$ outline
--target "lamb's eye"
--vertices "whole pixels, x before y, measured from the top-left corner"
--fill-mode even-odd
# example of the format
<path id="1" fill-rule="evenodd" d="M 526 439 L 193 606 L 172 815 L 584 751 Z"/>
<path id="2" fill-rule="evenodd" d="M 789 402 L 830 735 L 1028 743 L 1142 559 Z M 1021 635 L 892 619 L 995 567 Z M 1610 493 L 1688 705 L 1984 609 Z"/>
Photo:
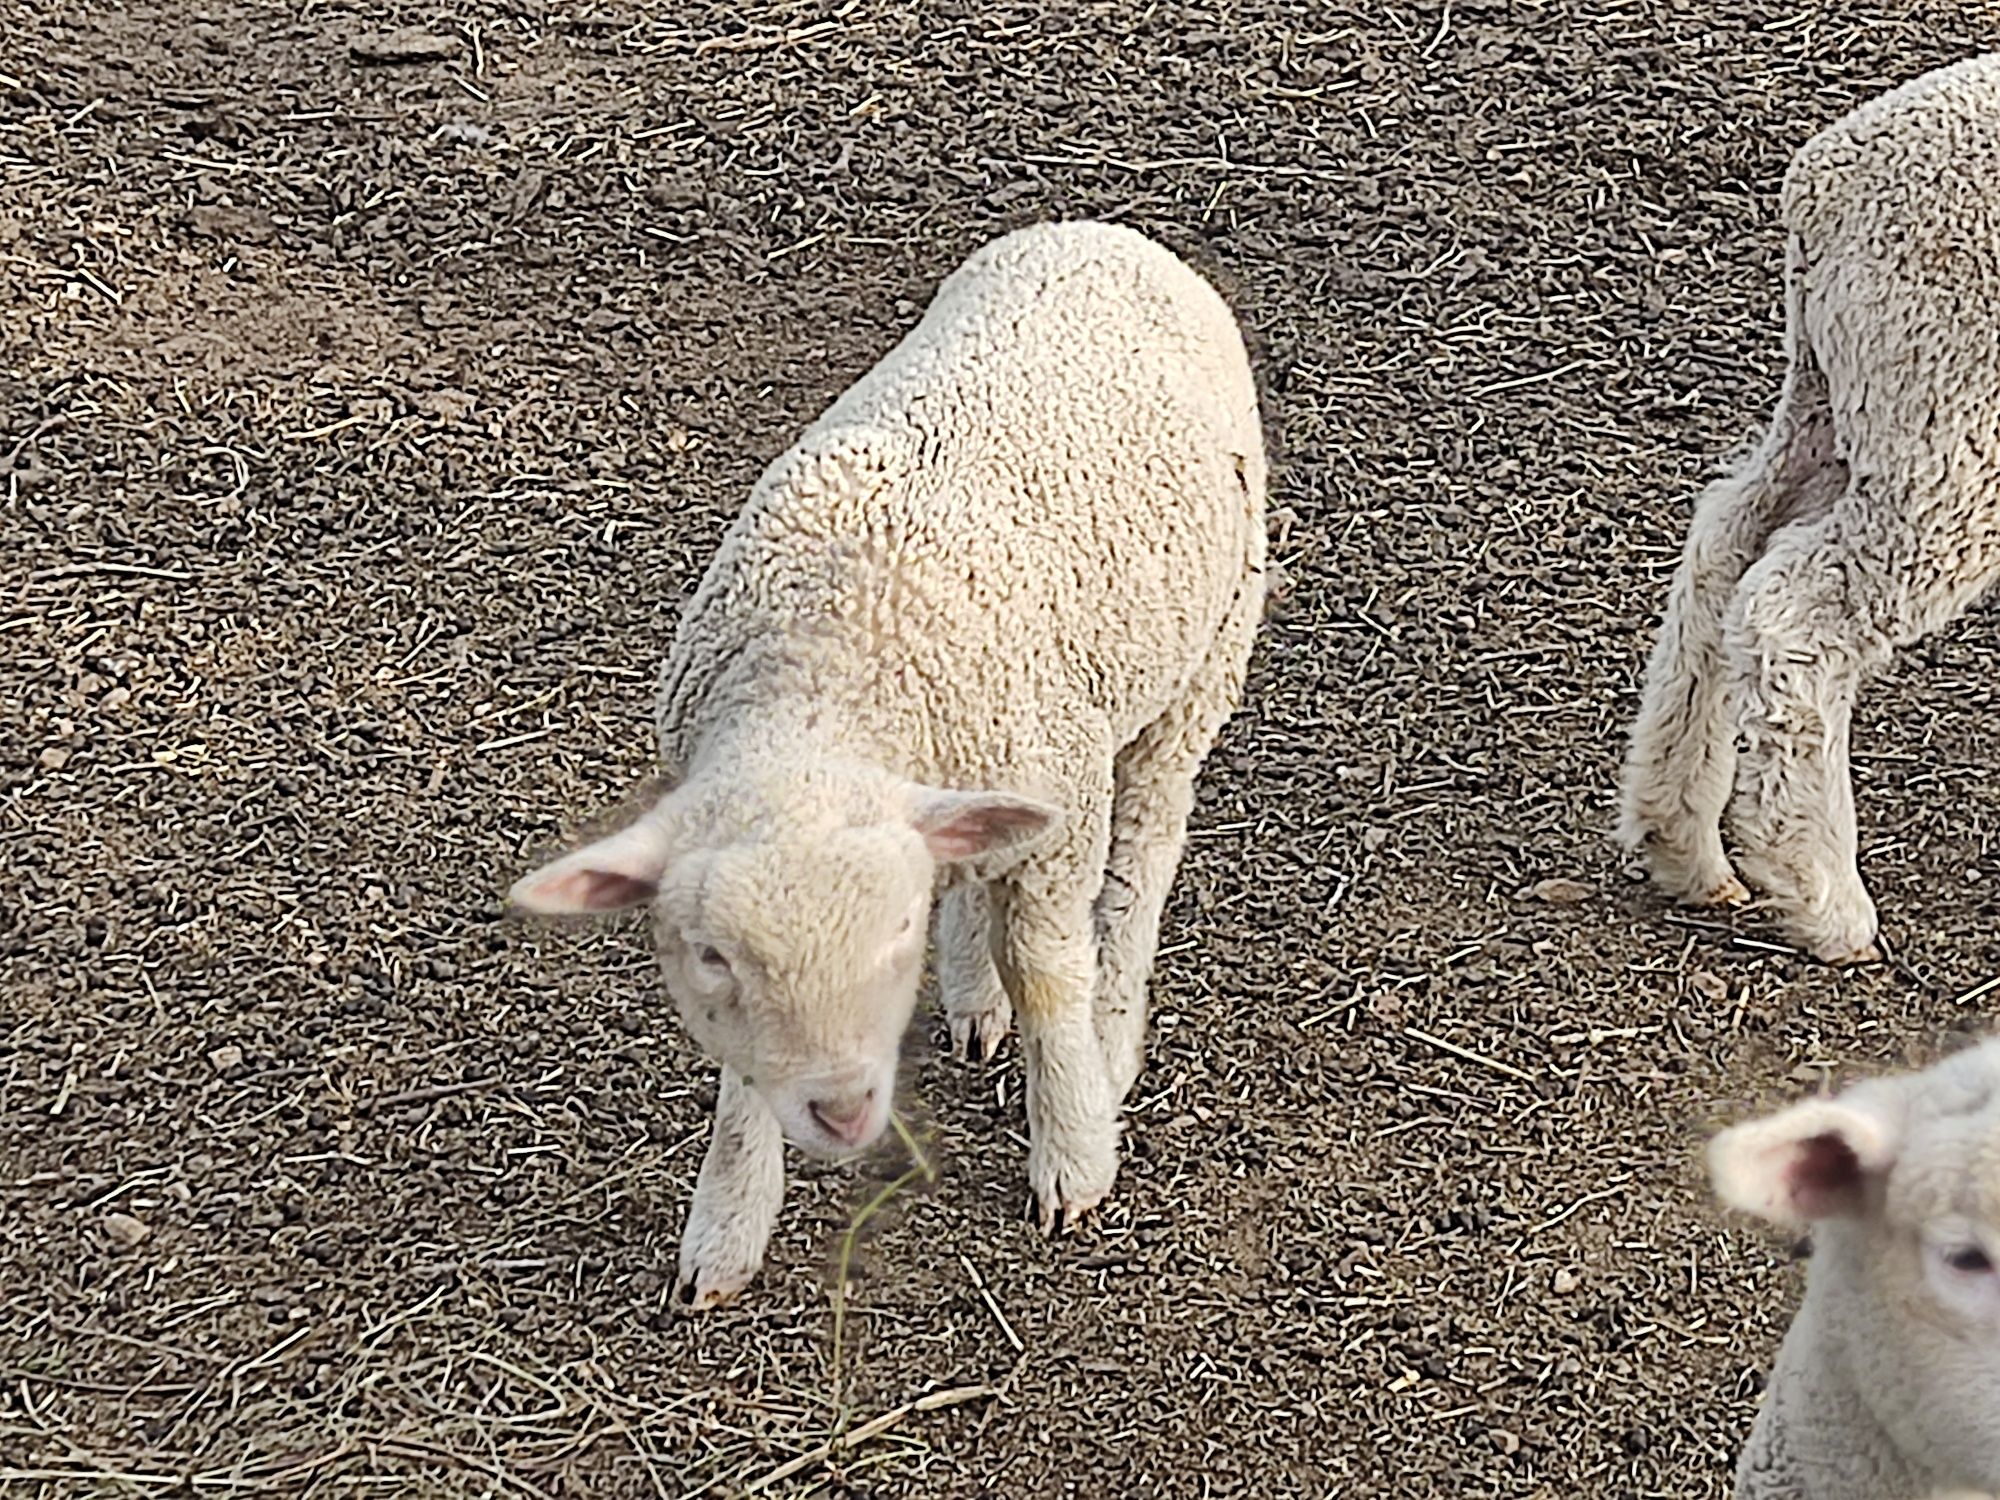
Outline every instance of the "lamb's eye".
<path id="1" fill-rule="evenodd" d="M 1996 1267 L 1986 1251 L 1976 1246 L 1969 1246 L 1947 1252 L 1943 1258 L 1947 1266 L 1959 1273 L 1969 1275 L 1983 1275 L 1992 1273 Z"/>
<path id="2" fill-rule="evenodd" d="M 704 967 L 717 972 L 726 972 L 729 966 L 727 960 L 720 950 L 711 945 L 704 944 L 695 946 L 695 955 L 698 962 Z"/>

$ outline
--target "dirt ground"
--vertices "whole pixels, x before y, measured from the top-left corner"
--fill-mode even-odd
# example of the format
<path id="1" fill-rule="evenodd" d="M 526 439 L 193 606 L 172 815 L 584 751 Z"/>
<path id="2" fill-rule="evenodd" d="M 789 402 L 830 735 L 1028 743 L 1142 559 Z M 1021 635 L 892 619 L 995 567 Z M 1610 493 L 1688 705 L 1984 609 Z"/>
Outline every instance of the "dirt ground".
<path id="1" fill-rule="evenodd" d="M 1698 1147 L 1715 1123 L 1844 1071 L 1929 1056 L 1985 1016 L 2000 955 L 1991 614 L 1910 652 L 1868 697 L 1857 737 L 1865 867 L 1904 965 L 1838 976 L 1779 951 L 1759 924 L 1688 920 L 1647 895 L 1606 840 L 1619 739 L 1692 488 L 1767 412 L 1778 383 L 1776 186 L 1791 148 L 1854 101 L 2000 36 L 1995 6 L 1617 0 L 1496 3 L 804 6 L 509 0 L 457 12 L 231 0 L 13 1 L 0 76 L 0 1493 L 195 1494 L 1719 1497 L 1801 1279 L 1794 1247 L 1709 1207 Z M 638 922 L 574 931 L 501 920 L 499 895 L 527 861 L 629 798 L 650 769 L 649 690 L 676 608 L 758 469 L 912 322 L 942 274 L 992 233 L 1059 214 L 1115 217 L 1148 229 L 1216 275 L 1253 333 L 1279 449 L 1272 534 L 1291 592 L 1265 633 L 1247 704 L 1211 763 L 1156 985 L 1157 1021 L 1116 1200 L 1080 1235 L 1051 1245 L 1026 1224 L 1019 1064 L 953 1065 L 930 1014 L 912 1039 L 907 1094 L 942 1176 L 894 1195 L 862 1226 L 844 1299 L 834 1269 L 847 1225 L 907 1163 L 893 1146 L 858 1170 L 799 1166 L 766 1274 L 740 1305 L 697 1321 L 669 1309 L 673 1254 L 714 1085 L 662 1002 Z M 1589 883 L 1569 904 L 1521 894 L 1547 877 Z M 441 44 L 366 39 L 411 24 Z"/>

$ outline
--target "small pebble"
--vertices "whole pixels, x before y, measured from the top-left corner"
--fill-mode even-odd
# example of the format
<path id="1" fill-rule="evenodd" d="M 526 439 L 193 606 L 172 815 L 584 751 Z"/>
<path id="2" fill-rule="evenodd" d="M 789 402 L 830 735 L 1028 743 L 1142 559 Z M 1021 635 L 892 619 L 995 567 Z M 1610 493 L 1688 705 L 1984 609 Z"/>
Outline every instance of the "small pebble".
<path id="1" fill-rule="evenodd" d="M 121 1212 L 114 1212 L 106 1216 L 102 1225 L 104 1232 L 114 1246 L 122 1250 L 129 1250 L 138 1246 L 150 1233 L 149 1226 L 132 1215 Z"/>
<path id="2" fill-rule="evenodd" d="M 233 1044 L 225 1044 L 210 1051 L 207 1058 L 216 1071 L 225 1073 L 242 1062 L 244 1054 L 241 1048 Z"/>
<path id="3" fill-rule="evenodd" d="M 1551 878 L 1539 881 L 1530 887 L 1527 894 L 1537 900 L 1554 905 L 1576 904 L 1595 894 L 1595 887 L 1589 883 L 1567 878 Z"/>
<path id="4" fill-rule="evenodd" d="M 1703 969 L 1695 969 L 1688 972 L 1689 985 L 1712 1000 L 1720 1002 L 1728 999 L 1728 984 L 1724 979 L 1710 971 Z"/>
<path id="5" fill-rule="evenodd" d="M 1569 1268 L 1561 1268 L 1555 1272 L 1553 1280 L 1553 1290 L 1558 1295 L 1568 1295 L 1580 1285 L 1581 1278 L 1578 1273 Z"/>

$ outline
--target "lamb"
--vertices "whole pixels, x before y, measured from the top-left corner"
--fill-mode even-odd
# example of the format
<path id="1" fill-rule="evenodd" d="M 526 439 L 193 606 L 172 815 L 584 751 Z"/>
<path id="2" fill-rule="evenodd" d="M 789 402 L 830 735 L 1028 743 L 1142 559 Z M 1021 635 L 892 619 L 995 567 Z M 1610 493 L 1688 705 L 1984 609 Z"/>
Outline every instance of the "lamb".
<path id="1" fill-rule="evenodd" d="M 1783 186 L 1787 373 L 1770 427 L 1739 467 L 1700 495 L 1652 656 L 1622 778 L 1620 838 L 1646 854 L 1655 883 L 1691 905 L 1735 905 L 1751 897 L 1725 855 L 1718 824 L 1730 798 L 1744 877 L 1763 892 L 1792 940 L 1833 964 L 1878 959 L 1876 909 L 1860 877 L 1847 745 L 1858 686 L 1893 653 L 1962 614 L 2000 570 L 2000 189 L 2000 54 L 1940 69 L 1863 105 L 1811 140 L 1794 158 Z"/>
<path id="2" fill-rule="evenodd" d="M 659 684 L 657 723 L 662 760 L 683 779 L 633 824 L 522 877 L 510 899 L 530 911 L 584 913 L 651 904 L 665 981 L 689 1034 L 723 1065 L 715 1123 L 681 1247 L 678 1300 L 696 1308 L 727 1300 L 757 1273 L 783 1194 L 782 1141 L 825 1156 L 866 1148 L 889 1120 L 900 1039 L 912 1015 L 935 893 L 939 986 L 955 1051 L 979 1061 L 1018 1023 L 1027 1076 L 1028 1177 L 1042 1229 L 1058 1233 L 1106 1198 L 1118 1168 L 1119 1108 L 1142 1063 L 1147 988 L 1164 904 L 1182 849 L 1200 763 L 1239 699 L 1264 600 L 1266 464 L 1256 390 L 1236 320 L 1211 286 L 1164 248 L 1128 228 L 1072 222 L 1035 226 L 988 243 L 944 282 L 920 324 L 766 469 L 685 609 Z"/>
<path id="3" fill-rule="evenodd" d="M 2000 1495 L 2000 1131 L 2000 1039 L 1993 1039 L 1922 1072 L 1879 1078 L 1722 1132 L 1709 1147 L 1713 1181 L 1723 1202 L 1786 1226 L 1811 1225 L 1815 1244 L 1804 1302 L 1783 1344 L 1737 1476 L 1735 1500 L 1974 1500 Z"/>

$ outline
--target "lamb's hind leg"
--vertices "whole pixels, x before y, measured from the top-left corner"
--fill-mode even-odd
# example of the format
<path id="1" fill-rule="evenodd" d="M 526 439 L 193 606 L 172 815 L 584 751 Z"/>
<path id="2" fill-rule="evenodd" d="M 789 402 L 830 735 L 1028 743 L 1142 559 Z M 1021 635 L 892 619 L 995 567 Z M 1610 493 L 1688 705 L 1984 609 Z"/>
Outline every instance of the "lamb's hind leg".
<path id="1" fill-rule="evenodd" d="M 2000 374 L 1988 328 L 1967 334 L 1965 292 L 1949 278 L 1912 277 L 1903 261 L 1855 251 L 1857 240 L 1839 231 L 1809 259 L 1795 230 L 1788 247 L 1788 329 L 1795 345 L 1810 344 L 1811 366 L 1824 372 L 1828 408 L 1849 472 L 1827 515 L 1786 525 L 1743 579 L 1728 614 L 1725 647 L 1743 745 L 1732 812 L 1746 876 L 1767 893 L 1793 939 L 1828 962 L 1876 957 L 1876 911 L 1857 868 L 1855 810 L 1848 765 L 1849 720 L 1861 681 L 1892 654 L 1962 613 L 2000 575 L 2000 543 L 1992 523 L 2000 486 L 1990 455 L 1990 416 L 1967 394 L 1991 390 Z"/>
<path id="2" fill-rule="evenodd" d="M 1769 431 L 1735 472 L 1712 483 L 1699 497 L 1650 661 L 1621 779 L 1620 842 L 1645 854 L 1655 883 L 1675 897 L 1695 905 L 1735 904 L 1748 896 L 1724 853 L 1719 827 L 1733 781 L 1736 750 L 1723 647 L 1723 621 L 1736 586 L 1780 525 L 1826 512 L 1842 491 L 1846 471 L 1834 453 L 1833 428 L 1824 379 L 1806 354 L 1798 352 Z"/>
<path id="3" fill-rule="evenodd" d="M 1963 612 L 2000 575 L 2000 550 L 1969 530 L 1931 525 L 1965 497 L 1901 491 L 1897 480 L 1878 476 L 1857 485 L 1831 516 L 1785 528 L 1744 578 L 1727 618 L 1726 649 L 1743 747 L 1731 814 L 1746 876 L 1766 895 L 1791 937 L 1817 957 L 1836 964 L 1877 959 L 1877 911 L 1858 871 L 1856 814 L 1848 764 L 1852 709 L 1862 682 L 1900 647 L 1911 644 Z"/>
<path id="4" fill-rule="evenodd" d="M 996 1057 L 1011 1027 L 1012 1009 L 992 956 L 990 900 L 985 884 L 967 880 L 949 887 L 940 901 L 937 930 L 936 963 L 942 1008 L 945 1012 L 954 1056 L 975 1063 Z"/>
<path id="5" fill-rule="evenodd" d="M 1248 598 L 1180 701 L 1117 755 L 1111 838 L 1104 885 L 1095 905 L 1099 958 L 1095 1021 L 1113 1095 L 1122 1102 L 1142 1066 L 1146 1032 L 1147 994 L 1166 899 L 1181 857 L 1201 763 L 1240 697 L 1250 642 L 1256 625 L 1255 602 Z"/>
<path id="6" fill-rule="evenodd" d="M 1769 899 L 1792 938 L 1829 963 L 1875 959 L 1876 911 L 1858 873 L 1855 809 L 1847 763 L 1853 700 L 1866 673 L 1886 661 L 1892 646 L 1851 587 L 1850 542 L 1838 517 L 1788 527 L 1744 578 L 1728 615 L 1726 645 L 1742 745 L 1732 816 L 1746 874 Z"/>

